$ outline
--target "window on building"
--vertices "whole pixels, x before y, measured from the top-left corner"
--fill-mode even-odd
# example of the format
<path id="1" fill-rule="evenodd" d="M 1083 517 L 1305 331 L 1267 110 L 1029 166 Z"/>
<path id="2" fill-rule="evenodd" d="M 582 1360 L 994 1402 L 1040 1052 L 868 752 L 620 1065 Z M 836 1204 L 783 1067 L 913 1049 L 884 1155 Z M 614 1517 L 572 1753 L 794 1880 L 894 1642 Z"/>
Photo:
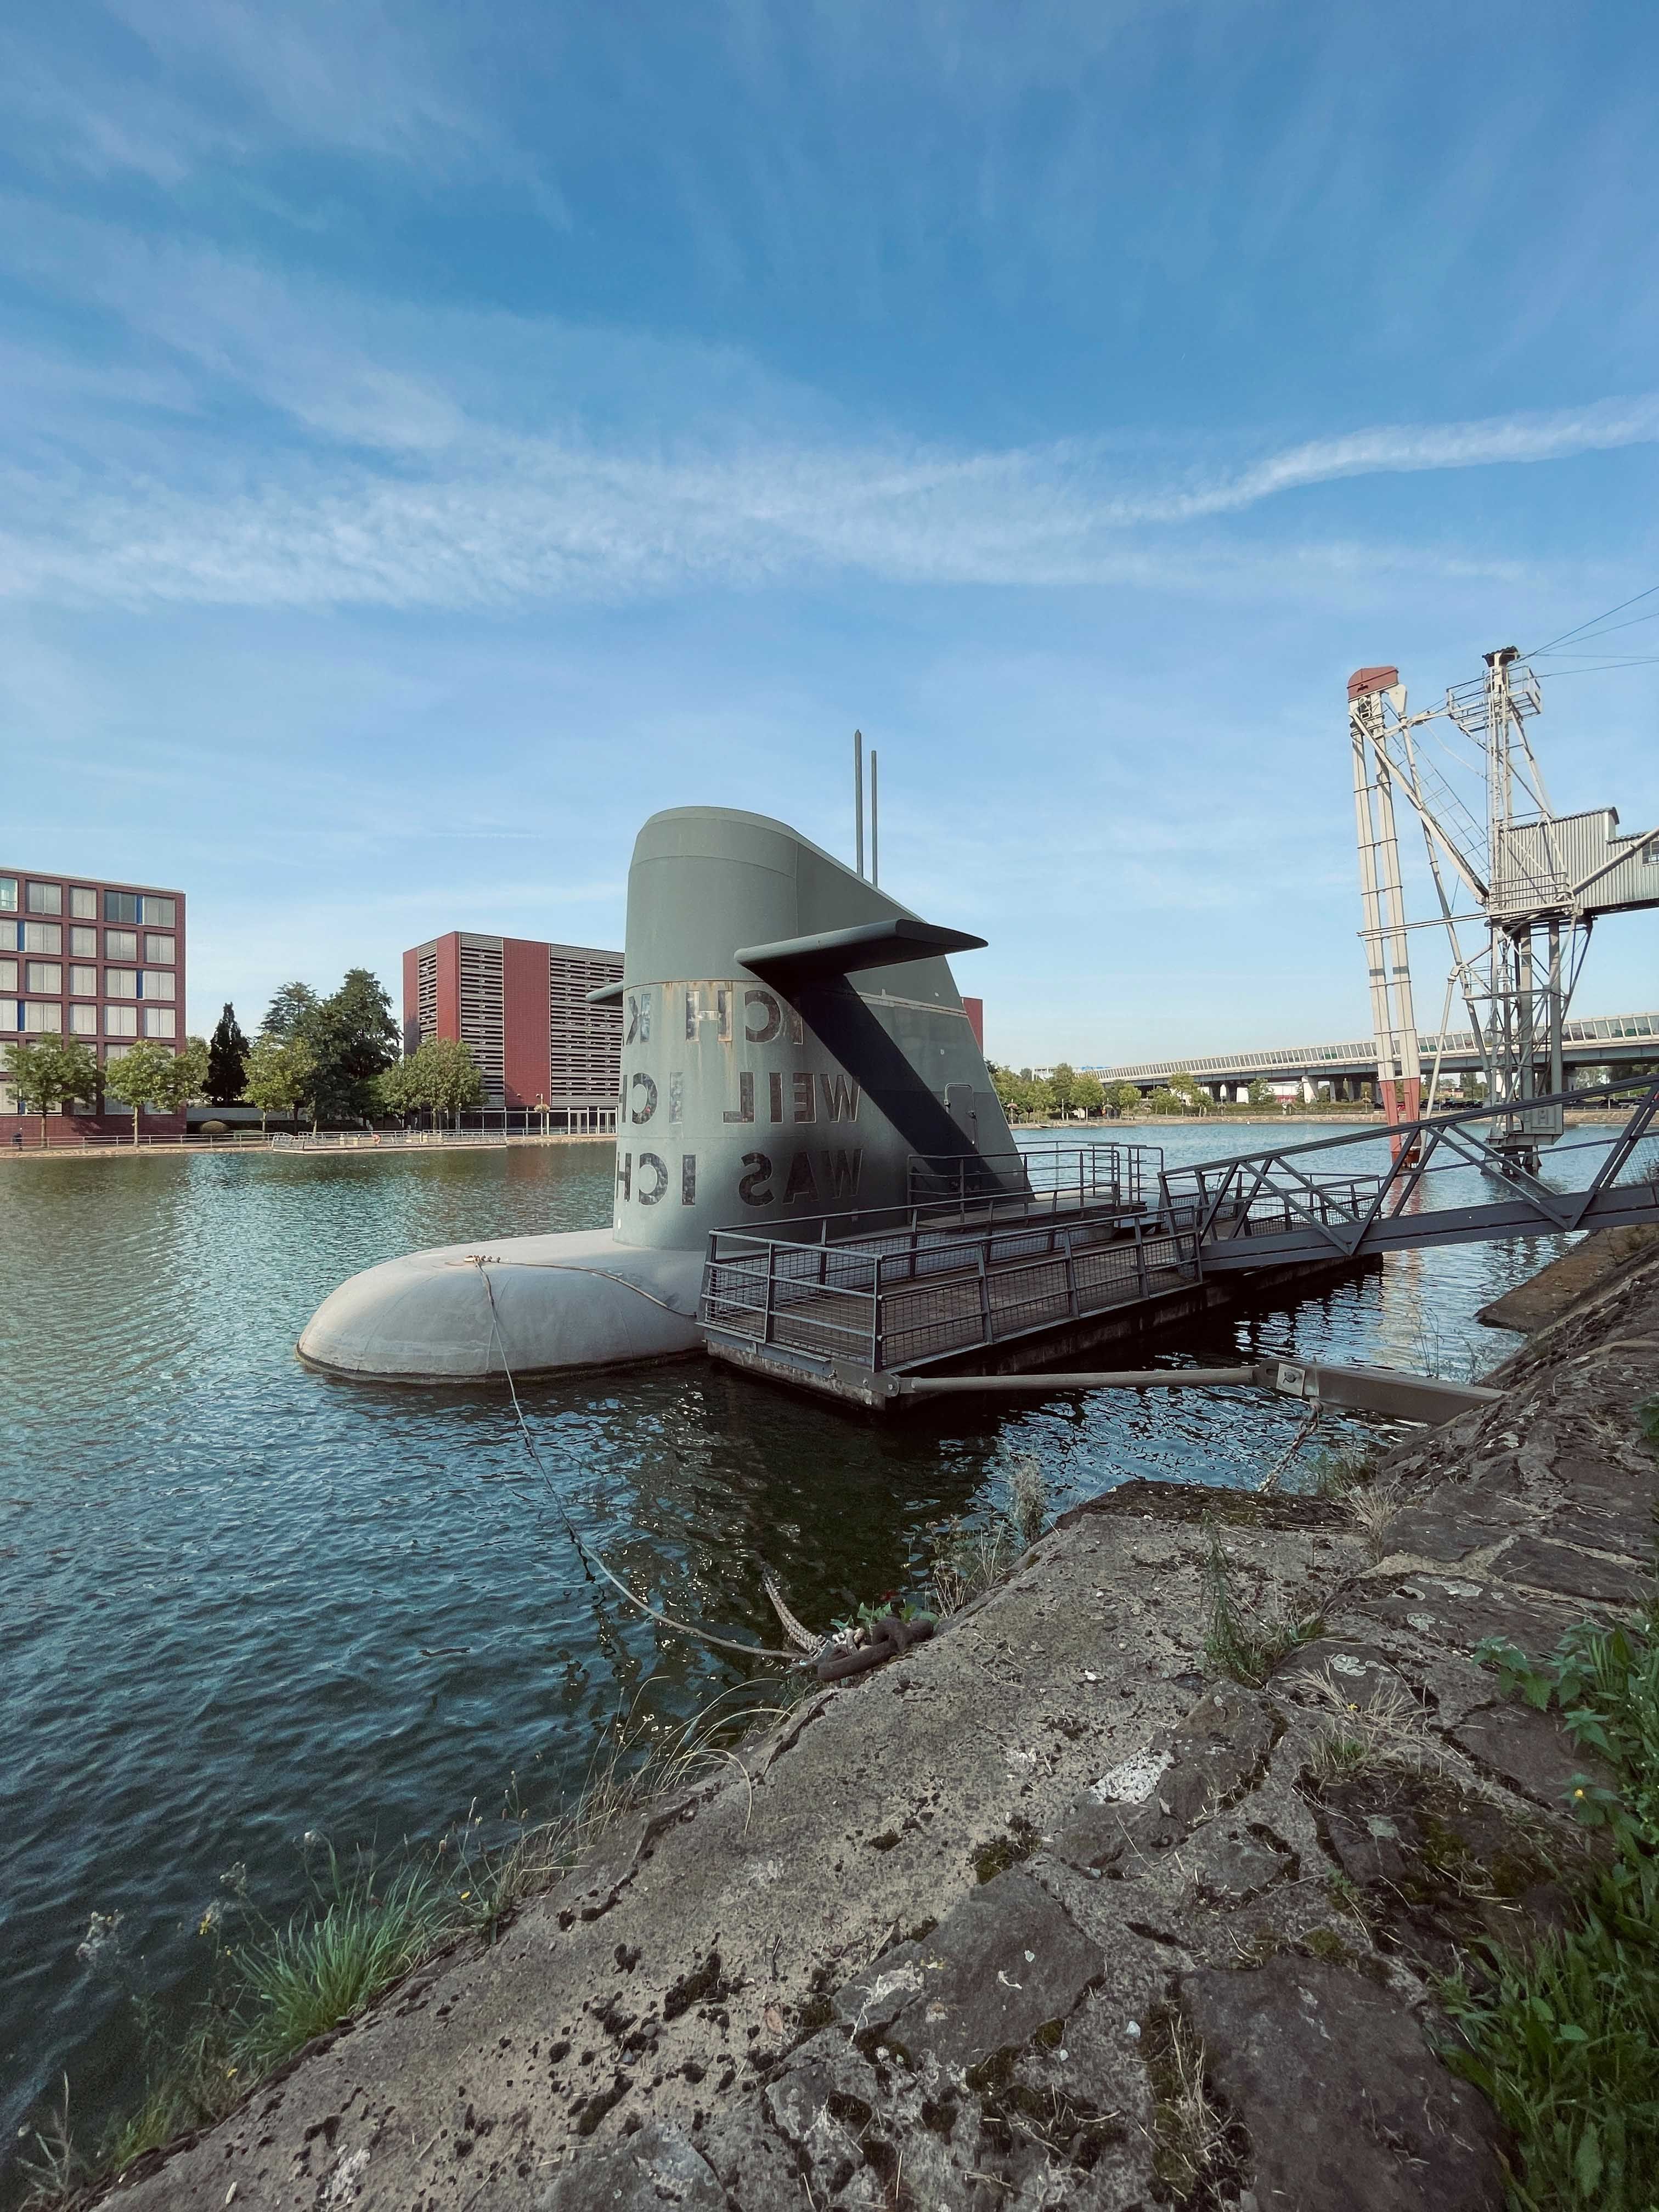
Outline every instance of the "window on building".
<path id="1" fill-rule="evenodd" d="M 70 970 L 70 994 L 74 996 L 92 998 L 98 996 L 97 969 L 95 966 L 84 966 L 72 965 Z"/>
<path id="2" fill-rule="evenodd" d="M 62 888 L 59 884 L 30 880 L 27 885 L 27 911 L 32 914 L 46 915 L 58 915 L 62 914 Z"/>
<path id="3" fill-rule="evenodd" d="M 21 925 L 22 935 L 22 949 L 27 952 L 58 957 L 62 950 L 62 927 L 57 922 L 28 921 Z"/>
<path id="4" fill-rule="evenodd" d="M 107 890 L 104 893 L 104 918 L 106 923 L 135 925 L 139 918 L 139 901 L 137 893 Z"/>
<path id="5" fill-rule="evenodd" d="M 69 934 L 70 939 L 69 950 L 71 956 L 82 958 L 95 958 L 98 949 L 96 928 L 71 927 Z"/>
<path id="6" fill-rule="evenodd" d="M 0 913 L 14 913 L 17 910 L 19 885 L 16 878 L 0 875 Z"/>
<path id="7" fill-rule="evenodd" d="M 138 996 L 138 976 L 136 969 L 109 968 L 105 971 L 105 994 L 108 998 L 135 999 Z"/>
<path id="8" fill-rule="evenodd" d="M 0 958 L 0 993 L 14 994 L 19 989 L 19 963 L 14 959 Z"/>
<path id="9" fill-rule="evenodd" d="M 131 1038 L 137 1036 L 137 1009 L 134 1006 L 106 1005 L 104 1009 L 106 1036 L 118 1038 Z"/>
<path id="10" fill-rule="evenodd" d="M 173 1040 L 176 1036 L 176 1012 L 171 1007 L 147 1007 L 143 1011 L 143 1033 L 146 1037 Z"/>
<path id="11" fill-rule="evenodd" d="M 145 924 L 171 930 L 175 925 L 175 902 L 173 898 L 155 895 L 144 895 L 141 901 L 141 918 Z"/>
<path id="12" fill-rule="evenodd" d="M 14 998 L 0 997 L 0 1034 L 15 1033 L 20 1026 L 18 1001 Z"/>
<path id="13" fill-rule="evenodd" d="M 176 940 L 172 935 L 147 933 L 144 939 L 143 960 L 149 965 L 173 966 L 176 957 Z"/>
<path id="14" fill-rule="evenodd" d="M 26 979 L 24 988 L 27 992 L 43 994 L 60 994 L 63 988 L 63 973 L 61 964 L 55 963 L 32 960 L 26 963 Z"/>
<path id="15" fill-rule="evenodd" d="M 24 1003 L 22 1009 L 23 1018 L 22 1026 L 25 1032 L 39 1034 L 60 1034 L 62 1030 L 62 1007 L 55 1002 L 29 1001 Z"/>
<path id="16" fill-rule="evenodd" d="M 105 957 L 112 960 L 135 961 L 138 958 L 137 930 L 118 929 L 106 929 L 105 933 Z"/>
<path id="17" fill-rule="evenodd" d="M 82 1036 L 94 1036 L 97 1032 L 97 1007 L 91 1004 L 73 1004 L 69 1010 L 69 1030 L 70 1034 Z"/>
<path id="18" fill-rule="evenodd" d="M 168 969 L 147 969 L 143 973 L 141 995 L 148 1000 L 173 1000 L 175 996 L 175 978 L 173 970 Z"/>
<path id="19" fill-rule="evenodd" d="M 112 1064 L 125 1057 L 132 1048 L 131 1045 L 121 1043 L 110 1043 L 104 1048 L 102 1057 L 106 1065 Z"/>
<path id="20" fill-rule="evenodd" d="M 95 921 L 97 917 L 97 894 L 91 887 L 71 887 L 70 893 L 70 914 L 76 919 Z"/>
<path id="21" fill-rule="evenodd" d="M 0 949 L 8 951 L 15 951 L 21 948 L 22 925 L 17 922 L 0 920 Z"/>
<path id="22" fill-rule="evenodd" d="M 15 1092 L 12 1086 L 3 1079 L 0 1078 L 0 1115 L 16 1114 L 21 1110 L 17 1103 Z"/>

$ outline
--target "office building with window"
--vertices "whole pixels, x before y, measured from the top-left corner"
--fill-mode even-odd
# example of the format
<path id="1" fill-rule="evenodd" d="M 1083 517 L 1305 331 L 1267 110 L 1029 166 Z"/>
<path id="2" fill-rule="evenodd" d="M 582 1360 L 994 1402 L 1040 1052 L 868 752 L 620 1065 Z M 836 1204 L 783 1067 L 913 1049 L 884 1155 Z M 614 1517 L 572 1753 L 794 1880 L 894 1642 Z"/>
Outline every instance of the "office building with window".
<path id="1" fill-rule="evenodd" d="M 0 866 L 0 1044 L 59 1036 L 84 1041 L 103 1066 L 121 1057 L 140 1039 L 155 1040 L 178 1050 L 185 1041 L 185 901 L 184 893 L 43 871 Z M 130 1126 L 130 1111 L 105 1100 L 100 1095 L 52 1120 L 61 1131 Z M 14 1090 L 0 1076 L 0 1117 L 15 1117 L 20 1110 Z M 184 1126 L 177 1117 L 150 1115 L 153 1130 L 167 1133 Z"/>
<path id="2" fill-rule="evenodd" d="M 404 958 L 404 1051 L 412 1053 L 426 1037 L 461 1039 L 470 1045 L 483 1074 L 486 1108 L 545 1115 L 553 1129 L 612 1130 L 620 1073 L 623 1024 L 620 1007 L 589 1006 L 587 993 L 623 977 L 622 952 L 453 931 L 405 952 Z"/>

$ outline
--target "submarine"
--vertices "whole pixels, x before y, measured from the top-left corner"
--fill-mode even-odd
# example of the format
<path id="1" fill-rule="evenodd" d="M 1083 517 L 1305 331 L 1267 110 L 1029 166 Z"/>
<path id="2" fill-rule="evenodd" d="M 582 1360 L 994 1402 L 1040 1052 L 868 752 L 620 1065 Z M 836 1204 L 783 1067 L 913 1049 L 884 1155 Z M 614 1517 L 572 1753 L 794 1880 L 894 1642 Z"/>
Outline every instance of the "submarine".
<path id="1" fill-rule="evenodd" d="M 477 1240 L 388 1260 L 351 1277 L 323 1301 L 299 1338 L 299 1356 L 316 1370 L 366 1381 L 433 1384 L 638 1366 L 699 1351 L 698 1297 L 709 1232 L 735 1227 L 817 1235 L 823 1217 L 908 1206 L 913 1159 L 971 1163 L 975 1189 L 1022 1189 L 1021 1161 L 949 968 L 948 954 L 982 947 L 986 939 L 926 921 L 783 822 L 739 810 L 692 805 L 654 813 L 639 830 L 629 869 L 623 981 L 592 995 L 620 1003 L 623 1018 L 612 1225 L 608 1229 Z"/>

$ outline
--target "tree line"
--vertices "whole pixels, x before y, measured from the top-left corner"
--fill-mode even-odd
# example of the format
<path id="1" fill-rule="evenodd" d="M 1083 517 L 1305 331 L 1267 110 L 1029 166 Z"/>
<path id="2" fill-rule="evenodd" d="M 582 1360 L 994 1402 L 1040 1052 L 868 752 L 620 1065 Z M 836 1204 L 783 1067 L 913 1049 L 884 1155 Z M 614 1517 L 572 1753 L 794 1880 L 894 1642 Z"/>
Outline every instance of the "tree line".
<path id="1" fill-rule="evenodd" d="M 468 1045 L 457 1040 L 424 1038 L 414 1054 L 402 1057 L 400 1036 L 388 995 L 369 970 L 349 969 L 340 988 L 326 1000 L 298 981 L 283 986 L 273 997 L 257 1038 L 241 1049 L 239 1087 L 232 1093 L 232 1040 L 225 1040 L 225 1091 L 209 1094 L 224 1104 L 240 1099 L 261 1109 L 262 1127 L 271 1112 L 320 1121 L 368 1121 L 378 1115 L 401 1117 L 419 1110 L 453 1118 L 483 1103 L 483 1076 Z M 227 1006 L 219 1030 L 234 1023 L 233 1009 Z"/>
<path id="2" fill-rule="evenodd" d="M 1108 1088 L 1096 1076 L 1079 1073 L 1063 1061 L 1045 1075 L 1036 1075 L 1030 1067 L 1016 1071 L 989 1062 L 988 1066 L 996 1094 L 1011 1122 L 1073 1119 L 1079 1111 L 1086 1117 L 1130 1115 L 1144 1104 L 1159 1115 L 1213 1113 L 1219 1110 L 1216 1102 L 1189 1073 L 1176 1073 L 1145 1098 L 1138 1085 L 1127 1082 Z M 1268 1083 L 1258 1078 L 1249 1085 L 1248 1103 L 1252 1110 L 1271 1108 L 1278 1103 Z"/>
<path id="3" fill-rule="evenodd" d="M 54 1110 L 89 1109 L 100 1097 L 131 1107 L 135 1142 L 143 1106 L 176 1115 L 191 1103 L 249 1104 L 260 1110 L 262 1129 L 272 1113 L 313 1125 L 427 1112 L 453 1118 L 483 1103 L 483 1075 L 467 1044 L 428 1037 L 405 1059 L 389 996 L 371 970 L 349 969 L 338 988 L 325 998 L 301 981 L 285 984 L 275 994 L 257 1036 L 249 1042 L 228 1001 L 210 1040 L 188 1036 L 181 1050 L 147 1038 L 100 1066 L 94 1048 L 83 1039 L 50 1035 L 5 1045 L 3 1067 L 23 1110 L 46 1117 Z"/>

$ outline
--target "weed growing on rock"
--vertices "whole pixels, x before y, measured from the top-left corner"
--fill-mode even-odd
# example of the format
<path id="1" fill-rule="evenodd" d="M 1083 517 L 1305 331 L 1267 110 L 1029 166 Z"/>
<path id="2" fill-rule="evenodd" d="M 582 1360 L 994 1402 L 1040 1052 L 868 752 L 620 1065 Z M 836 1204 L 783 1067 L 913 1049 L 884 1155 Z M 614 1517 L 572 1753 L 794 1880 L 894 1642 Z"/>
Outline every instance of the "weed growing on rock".
<path id="1" fill-rule="evenodd" d="M 1541 1669 L 1511 1646 L 1490 1644 L 1482 1654 L 1538 1711 L 1556 1705 L 1571 1735 L 1606 1759 L 1614 1772 L 1612 1787 L 1577 1777 L 1569 1802 L 1578 1820 L 1607 1832 L 1614 1856 L 1584 1887 L 1576 1925 L 1525 1950 L 1490 1947 L 1479 1978 L 1461 1975 L 1443 1985 L 1442 1996 L 1463 2038 L 1447 2061 L 1487 2094 L 1516 2139 L 1519 2165 L 1510 2193 L 1520 2212 L 1561 2212 L 1593 2204 L 1607 2212 L 1648 2212 L 1659 2164 L 1659 1595 L 1652 1596 L 1641 1628 L 1576 1627 Z"/>
<path id="2" fill-rule="evenodd" d="M 57 2203 L 68 2198 L 89 2172 L 75 2148 L 70 2118 L 70 2082 L 66 2074 L 63 2079 L 60 2101 L 48 2110 L 32 2131 L 33 2150 L 20 2156 L 19 2166 L 27 2180 L 25 2208 Z"/>
<path id="3" fill-rule="evenodd" d="M 1322 1713 L 1322 1723 L 1310 1753 L 1310 1771 L 1320 1784 L 1347 1779 L 1392 1767 L 1419 1772 L 1442 1770 L 1445 1761 L 1420 1705 L 1402 1683 L 1390 1682 L 1370 1692 L 1365 1700 L 1354 1700 L 1330 1670 L 1302 1669 L 1286 1686 L 1308 1696 Z"/>
<path id="4" fill-rule="evenodd" d="M 1250 1686 L 1259 1686 L 1290 1650 L 1319 1635 L 1324 1624 L 1318 1614 L 1297 1620 L 1243 1603 L 1234 1589 L 1231 1567 L 1218 1528 L 1210 1526 L 1204 1571 L 1206 1621 L 1205 1657 L 1208 1670 Z"/>
<path id="5" fill-rule="evenodd" d="M 1376 1449 L 1369 1444 L 1347 1446 L 1337 1451 L 1318 1454 L 1313 1461 L 1314 1493 L 1323 1498 L 1340 1499 L 1375 1478 L 1379 1462 Z"/>
<path id="6" fill-rule="evenodd" d="M 1380 1559 L 1386 1551 L 1389 1529 L 1405 1500 L 1405 1486 L 1395 1478 L 1384 1478 L 1353 1486 L 1344 1494 L 1341 1502 L 1346 1514 L 1365 1537 L 1373 1559 Z"/>
<path id="7" fill-rule="evenodd" d="M 954 1613 L 1006 1579 L 1044 1530 L 1050 1505 L 1046 1478 L 1036 1457 L 1025 1456 L 1013 1463 L 1007 1505 L 989 1522 L 968 1523 L 958 1520 L 947 1524 L 935 1537 L 931 1564 L 932 1580 L 942 1614 Z"/>
<path id="8" fill-rule="evenodd" d="M 327 1881 L 317 1886 L 310 1911 L 233 1954 L 234 2030 L 231 2039 L 242 2071 L 258 2075 L 348 2019 L 431 1952 L 453 1929 L 452 1901 L 432 1873 L 416 1863 L 386 1876 L 369 1861 L 343 1870 L 331 1849 Z"/>
<path id="9" fill-rule="evenodd" d="M 1234 2166 L 1225 2117 L 1210 2100 L 1204 2087 L 1204 2048 L 1185 2020 L 1171 2010 L 1149 2018 L 1144 2045 L 1145 2060 L 1156 2100 L 1152 2124 L 1155 2176 L 1170 2198 L 1182 2206 L 1218 2202 L 1218 2187 Z"/>

